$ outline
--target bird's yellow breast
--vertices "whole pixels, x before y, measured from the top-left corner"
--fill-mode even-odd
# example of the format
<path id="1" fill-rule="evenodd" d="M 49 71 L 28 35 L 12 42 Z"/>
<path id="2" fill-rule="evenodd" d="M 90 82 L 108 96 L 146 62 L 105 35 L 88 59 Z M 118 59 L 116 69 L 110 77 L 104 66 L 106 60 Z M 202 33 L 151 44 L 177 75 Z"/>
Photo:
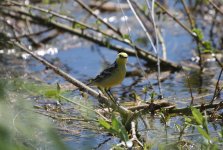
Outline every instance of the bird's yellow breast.
<path id="1" fill-rule="evenodd" d="M 125 65 L 124 67 L 120 67 L 120 65 L 117 69 L 112 72 L 110 76 L 106 78 L 101 80 L 101 81 L 95 83 L 95 85 L 99 87 L 108 89 L 119 84 L 122 84 L 120 83 L 124 80 L 126 73 Z"/>

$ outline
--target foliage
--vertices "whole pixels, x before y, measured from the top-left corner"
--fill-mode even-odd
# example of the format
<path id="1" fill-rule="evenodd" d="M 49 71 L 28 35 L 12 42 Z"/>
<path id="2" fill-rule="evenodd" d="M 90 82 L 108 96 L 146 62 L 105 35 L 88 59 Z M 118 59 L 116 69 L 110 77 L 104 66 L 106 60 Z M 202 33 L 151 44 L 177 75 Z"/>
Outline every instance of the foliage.
<path id="1" fill-rule="evenodd" d="M 0 107 L 0 149 L 9 150 L 15 150 L 37 149 L 35 148 L 42 149 L 67 149 L 54 129 L 51 127 L 55 126 L 51 124 L 46 117 L 35 113 L 32 108 L 32 103 L 28 102 L 27 95 L 24 91 L 19 88 L 25 86 L 17 83 L 19 82 L 14 82 L 10 79 L 2 79 L 1 77 L 0 82 L 0 98 L 1 96 Z"/>
<path id="2" fill-rule="evenodd" d="M 186 124 L 187 124 L 191 126 L 193 126 L 197 128 L 197 130 L 203 138 L 202 145 L 200 146 L 206 149 L 218 149 L 217 141 L 218 143 L 219 141 L 219 140 L 215 138 L 213 138 L 211 137 L 211 133 L 209 132 L 208 125 L 207 117 L 206 112 L 204 117 L 201 112 L 197 109 L 193 107 L 191 107 L 192 117 L 193 118 L 189 119 L 186 117 L 185 116 L 186 120 L 185 118 Z"/>
<path id="3" fill-rule="evenodd" d="M 201 45 L 202 45 L 201 50 L 201 52 L 206 53 L 211 53 L 215 50 L 214 49 L 211 44 L 211 41 L 204 41 L 204 35 L 201 29 L 197 28 L 195 28 L 192 30 L 193 32 L 197 37 L 198 41 L 200 41 Z"/>
<path id="4" fill-rule="evenodd" d="M 201 30 L 197 28 L 196 28 L 192 30 L 197 37 L 199 41 L 202 41 L 204 37 L 202 30 Z"/>
<path id="5" fill-rule="evenodd" d="M 126 142 L 129 140 L 127 131 L 126 130 L 124 126 L 121 122 L 121 121 L 118 120 L 114 114 L 112 116 L 112 121 L 113 122 L 109 123 L 105 120 L 101 118 L 99 118 L 99 124 L 103 127 L 110 133 L 117 136 L 118 137 L 123 141 Z"/>

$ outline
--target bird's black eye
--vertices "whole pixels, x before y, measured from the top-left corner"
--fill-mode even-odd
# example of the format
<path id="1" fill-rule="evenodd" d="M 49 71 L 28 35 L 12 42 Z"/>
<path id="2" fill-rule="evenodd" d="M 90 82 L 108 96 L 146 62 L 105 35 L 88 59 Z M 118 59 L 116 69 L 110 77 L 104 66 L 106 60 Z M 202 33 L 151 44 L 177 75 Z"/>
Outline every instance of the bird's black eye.
<path id="1" fill-rule="evenodd" d="M 118 56 L 121 58 L 128 58 L 126 56 L 120 55 Z"/>

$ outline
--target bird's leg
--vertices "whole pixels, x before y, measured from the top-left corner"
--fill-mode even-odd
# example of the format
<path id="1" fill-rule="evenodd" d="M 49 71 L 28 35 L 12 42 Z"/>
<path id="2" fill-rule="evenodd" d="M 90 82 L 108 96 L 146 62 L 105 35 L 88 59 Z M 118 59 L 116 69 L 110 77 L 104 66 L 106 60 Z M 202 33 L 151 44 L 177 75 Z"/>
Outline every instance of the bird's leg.
<path id="1" fill-rule="evenodd" d="M 107 89 L 99 87 L 98 88 L 101 92 L 103 95 L 107 95 L 110 99 L 112 99 L 107 90 Z M 99 92 L 99 94 L 100 94 L 100 93 Z"/>
<path id="2" fill-rule="evenodd" d="M 120 106 L 120 105 L 117 100 L 113 95 L 111 91 L 109 90 L 111 89 L 107 89 L 107 92 L 106 92 L 109 96 L 111 100 L 112 100 L 114 104 Z"/>
<path id="3" fill-rule="evenodd" d="M 115 102 L 117 101 L 115 97 L 113 95 L 110 89 L 108 89 L 108 92 L 112 98 Z"/>
<path id="4" fill-rule="evenodd" d="M 106 89 L 106 88 L 100 88 L 99 86 L 98 88 L 102 92 L 102 94 L 106 94 L 109 97 L 109 99 L 111 99 L 115 103 L 115 99 L 114 96 L 112 94 L 109 94 L 111 93 L 110 90 Z M 109 92 L 110 92 L 110 93 Z M 99 93 L 100 94 L 100 93 Z"/>
<path id="5" fill-rule="evenodd" d="M 106 93 L 113 102 L 115 104 L 116 104 L 115 99 L 111 93 L 109 89 L 105 89 L 105 91 Z"/>

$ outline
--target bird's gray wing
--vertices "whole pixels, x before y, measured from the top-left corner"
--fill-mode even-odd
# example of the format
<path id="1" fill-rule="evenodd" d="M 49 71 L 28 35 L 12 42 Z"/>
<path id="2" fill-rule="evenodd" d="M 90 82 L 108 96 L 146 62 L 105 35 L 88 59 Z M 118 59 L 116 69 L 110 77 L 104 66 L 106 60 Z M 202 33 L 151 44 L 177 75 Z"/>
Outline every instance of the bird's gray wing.
<path id="1" fill-rule="evenodd" d="M 116 60 L 114 63 L 104 70 L 92 80 L 95 82 L 96 82 L 100 81 L 104 79 L 110 75 L 111 75 L 111 72 L 116 69 L 114 68 L 117 68 L 117 65 Z"/>

